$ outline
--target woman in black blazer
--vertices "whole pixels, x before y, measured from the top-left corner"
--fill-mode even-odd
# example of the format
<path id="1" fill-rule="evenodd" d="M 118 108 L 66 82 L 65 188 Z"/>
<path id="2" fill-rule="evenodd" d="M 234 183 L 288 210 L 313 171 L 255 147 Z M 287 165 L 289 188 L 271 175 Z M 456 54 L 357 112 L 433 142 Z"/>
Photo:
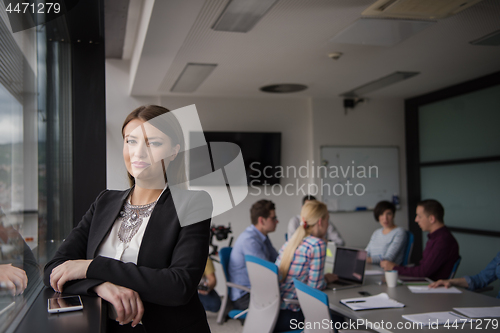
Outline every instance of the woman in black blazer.
<path id="1" fill-rule="evenodd" d="M 122 129 L 124 140 L 124 159 L 133 187 L 125 191 L 105 191 L 100 194 L 75 229 L 70 233 L 53 258 L 45 267 L 44 282 L 56 291 L 73 294 L 98 295 L 113 305 L 116 311 L 116 321 L 108 320 L 108 331 L 167 332 L 210 332 L 204 309 L 198 298 L 197 287 L 203 273 L 208 252 L 212 203 L 210 196 L 206 192 L 182 190 L 179 186 L 185 183 L 184 142 L 179 123 L 166 109 L 158 106 L 146 106 L 134 110 L 126 119 Z M 116 257 L 103 254 L 116 251 Z M 140 228 L 144 219 L 146 227 Z M 127 262 L 131 257 L 137 259 Z"/>

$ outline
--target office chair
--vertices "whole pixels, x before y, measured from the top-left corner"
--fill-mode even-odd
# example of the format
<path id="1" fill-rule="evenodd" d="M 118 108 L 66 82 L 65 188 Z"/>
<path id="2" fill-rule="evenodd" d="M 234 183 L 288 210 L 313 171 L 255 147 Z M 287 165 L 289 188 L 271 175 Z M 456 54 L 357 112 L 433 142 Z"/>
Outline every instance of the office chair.
<path id="1" fill-rule="evenodd" d="M 414 236 L 412 232 L 411 231 L 407 231 L 407 243 L 406 247 L 403 261 L 402 265 L 404 266 L 408 265 L 412 251 L 413 247 L 414 240 Z"/>
<path id="2" fill-rule="evenodd" d="M 251 255 L 246 255 L 245 258 L 250 281 L 252 288 L 252 292 L 250 298 L 250 302 L 244 326 L 243 333 L 269 333 L 273 332 L 276 324 L 280 309 L 281 299 L 278 277 L 278 268 L 275 264 Z M 300 332 L 300 330 L 292 330 L 291 332 Z"/>
<path id="3" fill-rule="evenodd" d="M 223 297 L 220 310 L 219 310 L 217 318 L 217 323 L 221 326 L 224 322 L 227 314 L 230 318 L 237 319 L 244 319 L 246 314 L 245 310 L 232 310 L 228 312 L 228 308 L 230 304 L 229 297 L 230 299 L 230 288 L 236 288 L 250 292 L 250 289 L 244 286 L 239 285 L 228 281 L 228 266 L 230 255 L 232 251 L 232 247 L 225 247 L 220 249 L 219 254 L 220 262 L 222 266 L 226 285 L 226 296 Z"/>
<path id="4" fill-rule="evenodd" d="M 459 256 L 453 267 L 449 277 L 449 279 L 453 279 L 457 271 L 462 258 L 460 257 L 462 256 Z"/>
<path id="5" fill-rule="evenodd" d="M 311 287 L 295 278 L 293 279 L 300 305 L 306 322 L 317 323 L 321 323 L 325 319 L 330 320 L 331 316 L 330 316 L 328 296 L 321 291 Z M 308 329 L 304 329 L 304 333 L 317 333 L 315 332 L 333 333 L 335 330 L 328 328 Z"/>
<path id="6" fill-rule="evenodd" d="M 306 322 L 317 323 L 322 323 L 324 319 L 330 320 L 332 319 L 330 314 L 328 296 L 323 292 L 317 289 L 313 288 L 302 282 L 294 278 L 294 283 L 301 308 Z M 303 333 L 332 333 L 335 331 L 330 327 L 328 328 L 304 329 Z M 337 332 L 342 333 L 354 332 L 358 333 L 370 333 L 370 330 L 356 330 L 344 329 Z"/>

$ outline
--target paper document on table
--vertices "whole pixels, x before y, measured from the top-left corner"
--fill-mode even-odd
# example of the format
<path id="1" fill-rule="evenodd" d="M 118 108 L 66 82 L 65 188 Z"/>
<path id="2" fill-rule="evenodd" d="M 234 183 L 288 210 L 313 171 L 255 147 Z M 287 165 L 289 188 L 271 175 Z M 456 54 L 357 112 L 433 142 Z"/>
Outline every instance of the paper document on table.
<path id="1" fill-rule="evenodd" d="M 340 303 L 341 303 L 356 311 L 359 310 L 378 309 L 381 308 L 397 308 L 404 307 L 404 304 L 390 298 L 387 293 L 383 293 L 376 295 L 367 297 L 363 297 L 346 299 L 341 300 Z"/>
<path id="2" fill-rule="evenodd" d="M 365 276 L 368 276 L 381 275 L 385 273 L 383 271 L 375 270 L 365 270 Z"/>
<path id="3" fill-rule="evenodd" d="M 434 293 L 432 294 L 438 293 L 438 294 L 442 293 L 459 294 L 463 292 L 461 291 L 455 287 L 445 288 L 446 287 L 430 288 L 427 286 L 408 286 L 408 287 L 412 293 Z"/>
<path id="4" fill-rule="evenodd" d="M 500 306 L 494 306 L 492 307 L 466 307 L 452 308 L 455 310 L 469 317 L 474 318 L 483 318 L 500 317 Z"/>
<path id="5" fill-rule="evenodd" d="M 416 323 L 420 323 L 423 326 L 436 325 L 436 323 L 439 325 L 447 324 L 445 323 L 451 324 L 455 323 L 475 321 L 475 320 L 460 315 L 453 312 L 446 311 L 442 312 L 435 312 L 416 314 L 406 315 L 402 315 L 403 318 Z"/>

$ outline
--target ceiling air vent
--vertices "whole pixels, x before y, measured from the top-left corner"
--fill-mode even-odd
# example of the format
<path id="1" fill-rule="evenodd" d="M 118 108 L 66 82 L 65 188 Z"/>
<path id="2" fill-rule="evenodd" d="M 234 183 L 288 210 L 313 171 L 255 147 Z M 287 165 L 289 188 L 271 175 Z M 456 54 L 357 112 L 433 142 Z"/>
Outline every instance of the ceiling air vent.
<path id="1" fill-rule="evenodd" d="M 378 0 L 363 12 L 362 16 L 368 17 L 387 18 L 425 19 L 438 19 L 448 17 L 454 15 L 463 10 L 483 0 Z"/>

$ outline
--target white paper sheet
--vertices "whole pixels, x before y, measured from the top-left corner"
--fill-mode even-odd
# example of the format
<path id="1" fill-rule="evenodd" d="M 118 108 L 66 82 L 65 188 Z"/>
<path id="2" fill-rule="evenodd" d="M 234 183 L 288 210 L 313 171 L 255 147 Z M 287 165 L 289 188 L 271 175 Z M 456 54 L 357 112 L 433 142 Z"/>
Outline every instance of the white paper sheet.
<path id="1" fill-rule="evenodd" d="M 425 313 L 406 315 L 402 315 L 403 318 L 416 323 L 420 323 L 424 326 L 435 325 L 437 322 L 439 326 L 447 323 L 451 325 L 451 324 L 463 321 L 467 321 L 474 320 L 449 311 L 442 312 L 435 312 Z"/>
<path id="2" fill-rule="evenodd" d="M 428 286 L 408 286 L 408 287 L 412 293 L 426 293 L 439 294 L 443 293 L 452 294 L 459 294 L 463 292 L 461 291 L 455 287 L 446 288 L 444 287 L 432 288 L 428 288 Z"/>
<path id="3" fill-rule="evenodd" d="M 362 297 L 346 299 L 342 299 L 340 302 L 355 311 L 359 310 L 363 310 L 383 308 L 397 308 L 404 307 L 404 304 L 390 298 L 387 293 L 382 293 L 377 295 L 366 297 Z"/>
<path id="4" fill-rule="evenodd" d="M 500 306 L 496 306 L 492 307 L 466 307 L 452 308 L 455 310 L 461 313 L 466 316 L 473 318 L 483 318 L 500 317 Z"/>
<path id="5" fill-rule="evenodd" d="M 385 273 L 383 271 L 375 270 L 365 270 L 365 276 L 382 275 Z"/>

